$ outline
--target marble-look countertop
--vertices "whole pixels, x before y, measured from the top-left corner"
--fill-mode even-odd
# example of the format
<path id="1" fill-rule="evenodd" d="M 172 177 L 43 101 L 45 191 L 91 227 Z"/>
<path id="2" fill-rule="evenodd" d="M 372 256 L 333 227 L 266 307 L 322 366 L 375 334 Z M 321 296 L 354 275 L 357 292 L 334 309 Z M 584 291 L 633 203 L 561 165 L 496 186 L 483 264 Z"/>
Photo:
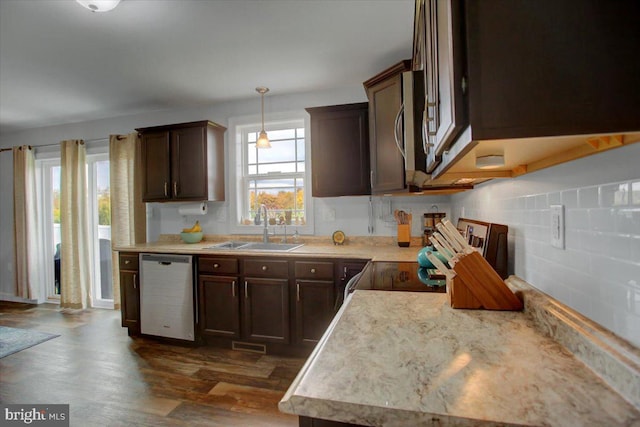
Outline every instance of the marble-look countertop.
<path id="1" fill-rule="evenodd" d="M 410 247 L 398 247 L 393 238 L 381 237 L 357 237 L 348 239 L 344 245 L 332 245 L 330 236 L 322 237 L 302 236 L 298 241 L 304 245 L 291 251 L 282 252 L 270 251 L 244 251 L 240 249 L 231 250 L 215 249 L 207 249 L 212 245 L 231 240 L 251 241 L 251 236 L 205 236 L 204 240 L 198 243 L 190 244 L 183 243 L 178 235 L 164 235 L 156 242 L 114 247 L 114 250 L 124 252 L 169 253 L 199 255 L 267 255 L 271 257 L 303 257 L 352 258 L 381 261 L 416 262 L 417 254 L 422 247 L 417 239 L 413 240 Z"/>
<path id="2" fill-rule="evenodd" d="M 518 425 L 542 426 L 640 426 L 640 411 L 617 393 L 562 345 L 535 327 L 532 317 L 520 312 L 451 309 L 446 294 L 356 290 L 352 297 L 342 308 L 279 404 L 280 411 L 298 415 L 372 426 L 500 426 Z"/>

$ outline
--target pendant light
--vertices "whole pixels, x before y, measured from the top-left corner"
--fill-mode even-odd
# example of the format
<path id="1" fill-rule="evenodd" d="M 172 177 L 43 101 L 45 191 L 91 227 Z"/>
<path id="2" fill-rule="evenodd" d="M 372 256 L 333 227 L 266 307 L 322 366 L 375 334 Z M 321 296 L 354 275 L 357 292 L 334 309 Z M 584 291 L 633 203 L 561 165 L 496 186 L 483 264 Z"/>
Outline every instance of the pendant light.
<path id="1" fill-rule="evenodd" d="M 76 0 L 79 4 L 93 12 L 107 12 L 113 9 L 118 5 L 121 0 Z"/>
<path id="2" fill-rule="evenodd" d="M 270 143 L 266 132 L 264 128 L 264 94 L 270 90 L 265 87 L 256 87 L 256 91 L 261 94 L 261 101 L 262 123 L 262 129 L 260 132 L 259 137 L 256 143 L 256 148 L 272 148 Z"/>

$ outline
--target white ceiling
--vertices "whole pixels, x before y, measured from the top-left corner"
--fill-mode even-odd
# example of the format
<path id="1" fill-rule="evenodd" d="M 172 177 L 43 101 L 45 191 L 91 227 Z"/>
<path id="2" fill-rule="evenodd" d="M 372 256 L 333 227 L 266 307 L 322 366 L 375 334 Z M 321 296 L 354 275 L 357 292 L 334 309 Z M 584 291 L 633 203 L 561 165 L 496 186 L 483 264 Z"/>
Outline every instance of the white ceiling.
<path id="1" fill-rule="evenodd" d="M 272 95 L 328 89 L 361 83 L 383 69 L 411 56 L 414 0 L 123 0 L 115 10 L 105 13 L 91 13 L 72 0 L 0 0 L 0 135 L 32 128 L 170 109 L 214 104 L 218 102 L 259 96 L 255 91 L 255 86 L 268 86 Z"/>

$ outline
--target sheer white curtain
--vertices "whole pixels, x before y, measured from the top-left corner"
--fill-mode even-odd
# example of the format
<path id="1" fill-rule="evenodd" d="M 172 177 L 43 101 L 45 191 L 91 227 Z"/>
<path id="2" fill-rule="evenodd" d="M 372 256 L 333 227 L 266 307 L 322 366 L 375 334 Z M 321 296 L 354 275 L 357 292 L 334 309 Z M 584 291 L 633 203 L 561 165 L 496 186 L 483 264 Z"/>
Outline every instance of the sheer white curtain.
<path id="1" fill-rule="evenodd" d="M 136 132 L 126 135 L 110 135 L 109 147 L 110 183 L 111 205 L 111 235 L 112 247 L 142 243 L 146 241 L 146 210 L 145 205 L 142 201 L 141 188 L 141 170 L 139 166 L 140 148 L 138 136 Z M 119 269 L 117 252 L 113 250 L 112 255 L 114 308 L 119 308 L 120 304 Z"/>
<path id="2" fill-rule="evenodd" d="M 13 194 L 14 210 L 14 240 L 15 262 L 15 275 L 16 295 L 22 298 L 38 300 L 42 280 L 40 255 L 36 214 L 37 198 L 36 193 L 35 162 L 33 150 L 30 146 L 13 147 L 13 158 L 14 190 Z"/>
<path id="3" fill-rule="evenodd" d="M 86 149 L 83 140 L 66 140 L 61 142 L 61 178 L 60 211 L 61 233 L 61 285 L 60 308 L 83 309 L 91 306 L 91 293 L 92 287 L 91 266 L 93 262 L 91 236 L 89 231 L 88 214 L 86 156 Z"/>

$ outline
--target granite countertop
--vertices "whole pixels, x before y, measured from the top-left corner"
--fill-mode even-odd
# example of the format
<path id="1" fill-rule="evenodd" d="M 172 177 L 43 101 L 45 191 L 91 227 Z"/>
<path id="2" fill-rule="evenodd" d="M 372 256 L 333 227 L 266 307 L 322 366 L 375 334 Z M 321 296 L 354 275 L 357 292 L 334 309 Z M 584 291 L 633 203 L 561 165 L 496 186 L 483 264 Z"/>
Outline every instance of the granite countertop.
<path id="1" fill-rule="evenodd" d="M 502 425 L 553 426 L 640 426 L 640 409 L 626 400 L 561 344 L 535 327 L 535 318 L 523 312 L 451 309 L 446 294 L 356 290 L 352 297 L 342 308 L 279 404 L 280 411 L 298 415 L 373 426 L 489 426 Z M 633 384 L 638 377 L 626 378 Z"/>
<path id="2" fill-rule="evenodd" d="M 354 258 L 381 261 L 392 261 L 409 262 L 416 261 L 417 253 L 422 247 L 417 239 L 413 240 L 410 247 L 398 247 L 393 238 L 381 237 L 361 237 L 351 238 L 343 245 L 333 245 L 330 237 L 318 237 L 304 236 L 299 239 L 302 246 L 291 251 L 282 252 L 268 251 L 244 251 L 240 249 L 206 249 L 217 243 L 232 240 L 251 241 L 251 236 L 206 236 L 202 242 L 191 244 L 183 243 L 178 235 L 164 235 L 156 242 L 114 247 L 115 251 L 128 252 L 164 253 L 207 255 L 265 255 L 276 257 L 316 257 L 320 256 L 328 258 Z"/>

